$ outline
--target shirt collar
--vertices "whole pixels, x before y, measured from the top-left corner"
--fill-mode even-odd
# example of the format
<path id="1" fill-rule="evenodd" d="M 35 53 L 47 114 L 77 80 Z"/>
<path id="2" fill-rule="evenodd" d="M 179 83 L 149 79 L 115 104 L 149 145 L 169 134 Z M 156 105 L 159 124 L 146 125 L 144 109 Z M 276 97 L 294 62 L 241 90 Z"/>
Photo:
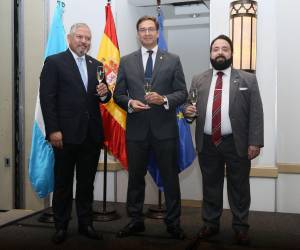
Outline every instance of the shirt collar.
<path id="1" fill-rule="evenodd" d="M 85 55 L 84 55 L 80 57 L 73 51 L 72 51 L 70 47 L 69 49 L 75 60 L 77 63 L 77 59 L 79 58 L 83 58 L 83 61 L 85 61 L 86 57 L 85 59 Z"/>
<path id="2" fill-rule="evenodd" d="M 213 76 L 216 76 L 218 72 L 223 72 L 225 76 L 230 76 L 231 72 L 231 67 L 229 67 L 223 70 L 217 70 L 213 68 Z"/>
<path id="3" fill-rule="evenodd" d="M 149 52 L 146 52 L 150 50 L 146 48 L 142 46 L 141 49 L 141 53 L 144 54 L 148 53 Z M 154 54 L 156 54 L 158 49 L 158 45 L 155 46 L 155 47 L 151 49 L 152 50 Z"/>

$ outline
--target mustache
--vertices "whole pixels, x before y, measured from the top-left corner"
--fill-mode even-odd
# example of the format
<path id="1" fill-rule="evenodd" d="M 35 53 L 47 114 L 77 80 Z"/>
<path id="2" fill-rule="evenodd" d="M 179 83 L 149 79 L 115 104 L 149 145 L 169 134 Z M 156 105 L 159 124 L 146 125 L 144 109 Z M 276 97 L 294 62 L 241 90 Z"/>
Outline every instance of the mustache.
<path id="1" fill-rule="evenodd" d="M 226 60 L 225 56 L 219 55 L 221 56 L 218 56 L 214 59 L 217 60 L 221 59 Z"/>

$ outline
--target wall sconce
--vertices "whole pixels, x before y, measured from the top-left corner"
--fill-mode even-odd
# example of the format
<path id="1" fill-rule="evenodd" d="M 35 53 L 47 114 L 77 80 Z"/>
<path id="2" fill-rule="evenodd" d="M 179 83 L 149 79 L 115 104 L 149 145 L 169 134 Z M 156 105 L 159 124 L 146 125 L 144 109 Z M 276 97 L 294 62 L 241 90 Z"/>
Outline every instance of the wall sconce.
<path id="1" fill-rule="evenodd" d="M 237 1 L 233 1 L 230 5 L 230 36 L 232 40 L 234 53 L 233 54 L 233 67 L 237 69 L 241 69 L 250 72 L 255 72 L 256 66 L 256 36 L 257 32 L 256 25 L 257 14 L 256 16 L 257 8 L 257 2 L 252 0 L 239 0 Z"/>

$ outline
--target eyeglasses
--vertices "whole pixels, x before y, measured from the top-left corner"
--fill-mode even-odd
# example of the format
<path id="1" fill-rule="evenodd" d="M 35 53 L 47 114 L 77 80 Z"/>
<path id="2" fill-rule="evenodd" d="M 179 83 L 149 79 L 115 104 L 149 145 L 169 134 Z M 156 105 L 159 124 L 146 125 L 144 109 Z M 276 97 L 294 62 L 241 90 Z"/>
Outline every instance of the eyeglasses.
<path id="1" fill-rule="evenodd" d="M 151 33 L 152 33 L 156 31 L 156 28 L 154 27 L 151 27 L 147 28 L 141 28 L 137 30 L 141 33 L 148 33 L 146 32 Z"/>

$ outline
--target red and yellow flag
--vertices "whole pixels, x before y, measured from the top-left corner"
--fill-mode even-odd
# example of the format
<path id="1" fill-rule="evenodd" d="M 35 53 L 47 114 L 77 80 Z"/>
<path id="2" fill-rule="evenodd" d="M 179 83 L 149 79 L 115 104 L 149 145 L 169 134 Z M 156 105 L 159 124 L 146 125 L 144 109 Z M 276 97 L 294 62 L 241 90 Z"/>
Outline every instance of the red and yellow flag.
<path id="1" fill-rule="evenodd" d="M 102 117 L 104 129 L 105 139 L 104 143 L 113 156 L 118 159 L 123 167 L 127 169 L 128 167 L 126 149 L 125 135 L 126 125 L 126 112 L 122 109 L 114 102 L 113 98 L 106 104 L 101 104 L 100 106 Z M 120 59 L 120 55 L 117 38 L 115 26 L 110 4 L 108 2 L 105 8 L 106 12 L 106 23 L 104 32 L 102 40 L 98 52 L 97 59 L 103 63 L 105 67 L 106 80 L 110 89 L 113 93 L 115 87 Z"/>

